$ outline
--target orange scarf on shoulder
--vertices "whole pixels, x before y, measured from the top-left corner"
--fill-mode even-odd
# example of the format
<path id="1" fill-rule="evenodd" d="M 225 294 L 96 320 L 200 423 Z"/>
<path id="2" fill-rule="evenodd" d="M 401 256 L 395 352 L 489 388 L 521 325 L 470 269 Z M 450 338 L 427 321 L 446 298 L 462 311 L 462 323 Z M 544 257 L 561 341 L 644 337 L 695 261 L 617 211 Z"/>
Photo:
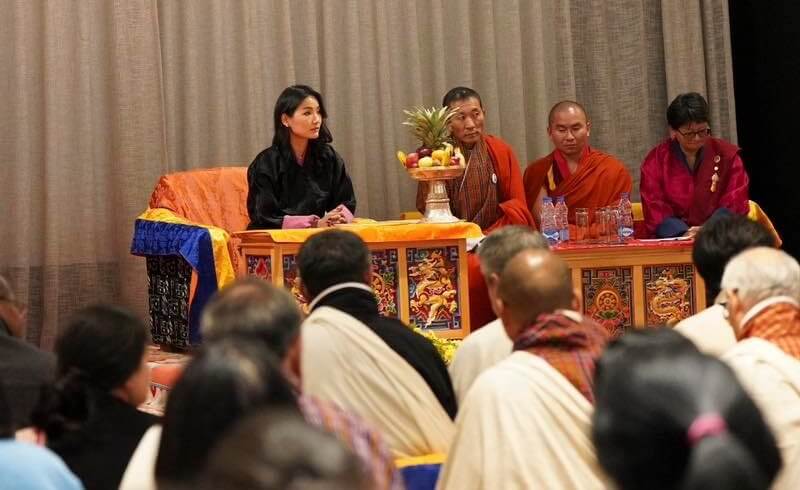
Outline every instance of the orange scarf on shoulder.
<path id="1" fill-rule="evenodd" d="M 752 337 L 761 338 L 779 347 L 788 355 L 800 360 L 800 307 L 789 303 L 777 303 L 767 307 L 749 321 L 745 328 L 741 339 Z"/>

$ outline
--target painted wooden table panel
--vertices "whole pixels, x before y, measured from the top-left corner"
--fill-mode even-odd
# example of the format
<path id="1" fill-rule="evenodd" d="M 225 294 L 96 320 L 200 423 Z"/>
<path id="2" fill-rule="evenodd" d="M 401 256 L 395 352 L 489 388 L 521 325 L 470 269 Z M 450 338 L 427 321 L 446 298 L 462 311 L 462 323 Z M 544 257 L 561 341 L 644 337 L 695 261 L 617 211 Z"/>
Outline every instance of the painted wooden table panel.
<path id="1" fill-rule="evenodd" d="M 705 286 L 691 260 L 692 241 L 655 242 L 635 240 L 623 245 L 570 245 L 556 247 L 555 252 L 569 263 L 574 287 L 581 293 L 584 314 L 620 332 L 629 328 L 653 325 L 674 324 L 706 307 Z M 373 273 L 372 282 L 382 313 L 432 331 L 444 338 L 461 338 L 469 332 L 469 296 L 467 276 L 466 238 L 476 238 L 481 232 L 474 224 L 431 225 L 378 224 L 347 227 L 363 238 L 372 252 Z M 290 290 L 303 306 L 307 303 L 300 290 L 296 264 L 297 253 L 303 240 L 320 230 L 244 231 L 233 236 L 239 241 L 241 275 L 250 274 L 259 276 Z"/>
<path id="2" fill-rule="evenodd" d="M 443 225 L 427 225 L 394 222 L 343 227 L 357 234 L 365 241 L 372 254 L 372 286 L 378 298 L 380 311 L 385 315 L 398 317 L 405 322 L 433 332 L 443 338 L 462 338 L 469 333 L 469 296 L 467 276 L 466 239 L 480 237 L 480 229 L 472 223 L 459 223 Z M 261 230 L 236 233 L 241 266 L 238 275 L 256 275 L 290 290 L 303 308 L 308 302 L 302 295 L 296 261 L 302 241 L 321 230 Z"/>
<path id="3" fill-rule="evenodd" d="M 706 302 L 705 284 L 693 265 L 691 255 L 692 241 L 657 242 L 647 241 L 633 241 L 623 245 L 569 245 L 556 247 L 555 252 L 569 263 L 574 287 L 582 293 L 584 314 L 619 331 L 623 331 L 628 328 L 667 324 L 671 325 L 705 308 Z"/>

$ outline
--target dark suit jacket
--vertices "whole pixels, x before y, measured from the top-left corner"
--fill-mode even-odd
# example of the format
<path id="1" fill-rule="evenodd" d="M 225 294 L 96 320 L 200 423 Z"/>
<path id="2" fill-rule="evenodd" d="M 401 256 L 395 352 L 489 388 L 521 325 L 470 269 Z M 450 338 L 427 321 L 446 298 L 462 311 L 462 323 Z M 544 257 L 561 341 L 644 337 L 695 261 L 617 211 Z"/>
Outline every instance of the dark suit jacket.
<path id="1" fill-rule="evenodd" d="M 77 431 L 70 432 L 55 440 L 48 440 L 48 447 L 60 456 L 71 470 L 82 480 L 86 490 L 101 490 L 118 488 L 125 470 L 133 453 L 147 429 L 159 420 L 155 416 L 142 412 L 107 393 L 94 392 L 94 401 L 91 418 Z"/>
<path id="2" fill-rule="evenodd" d="M 29 425 L 31 412 L 39 397 L 41 387 L 53 379 L 55 367 L 55 358 L 51 353 L 42 351 L 20 339 L 10 336 L 4 322 L 0 318 L 0 384 L 4 398 L 9 410 L 7 418 L 0 420 L 0 424 L 9 426 L 13 429 Z"/>

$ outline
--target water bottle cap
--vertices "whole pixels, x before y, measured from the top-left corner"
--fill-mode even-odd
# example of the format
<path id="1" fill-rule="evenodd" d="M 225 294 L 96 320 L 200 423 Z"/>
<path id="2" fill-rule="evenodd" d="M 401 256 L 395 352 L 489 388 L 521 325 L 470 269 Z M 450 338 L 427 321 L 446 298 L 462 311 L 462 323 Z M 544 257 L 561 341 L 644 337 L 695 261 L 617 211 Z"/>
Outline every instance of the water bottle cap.
<path id="1" fill-rule="evenodd" d="M 548 202 L 552 203 L 552 198 L 549 196 L 544 196 L 543 199 L 543 203 L 547 203 Z"/>
<path id="2" fill-rule="evenodd" d="M 565 202 L 565 196 L 558 196 L 557 198 L 557 202 Z"/>
<path id="3" fill-rule="evenodd" d="M 629 193 L 627 192 L 621 192 L 620 196 L 623 197 L 629 197 Z"/>

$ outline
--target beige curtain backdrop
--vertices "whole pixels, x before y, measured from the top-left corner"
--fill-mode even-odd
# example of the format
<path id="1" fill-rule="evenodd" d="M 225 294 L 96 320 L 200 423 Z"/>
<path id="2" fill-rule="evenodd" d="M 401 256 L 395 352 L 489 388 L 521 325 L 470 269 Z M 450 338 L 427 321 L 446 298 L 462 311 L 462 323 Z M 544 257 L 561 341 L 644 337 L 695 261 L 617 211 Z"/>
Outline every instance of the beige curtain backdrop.
<path id="1" fill-rule="evenodd" d="M 13 282 L 21 299 L 30 303 L 28 338 L 49 349 L 67 316 L 78 307 L 94 301 L 116 301 L 146 315 L 146 279 L 143 259 L 128 255 L 134 218 L 142 211 L 159 176 L 172 171 L 230 164 L 245 165 L 272 140 L 272 106 L 284 86 L 306 82 L 324 94 L 336 149 L 345 157 L 357 192 L 359 217 L 392 218 L 413 207 L 415 187 L 393 156 L 396 150 L 417 147 L 402 125 L 404 107 L 438 105 L 447 89 L 464 84 L 480 91 L 487 113 L 487 130 L 508 140 L 523 163 L 551 151 L 546 133 L 546 114 L 552 104 L 567 97 L 585 104 L 593 121 L 592 145 L 621 157 L 638 183 L 638 167 L 647 150 L 666 135 L 665 108 L 674 95 L 690 90 L 702 91 L 710 100 L 715 134 L 736 141 L 727 1 L 723 0 L 145 0 L 0 0 L 0 64 L 4 67 L 0 95 L 0 270 Z"/>

